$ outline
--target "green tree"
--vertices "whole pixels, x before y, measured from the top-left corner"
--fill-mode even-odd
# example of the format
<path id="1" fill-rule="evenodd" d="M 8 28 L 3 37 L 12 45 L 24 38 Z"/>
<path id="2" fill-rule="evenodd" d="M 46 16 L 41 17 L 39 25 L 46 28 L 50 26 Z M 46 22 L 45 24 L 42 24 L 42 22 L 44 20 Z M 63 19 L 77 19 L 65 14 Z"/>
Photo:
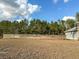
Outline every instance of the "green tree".
<path id="1" fill-rule="evenodd" d="M 28 28 L 28 32 L 30 33 L 37 34 L 38 33 L 39 34 L 41 30 L 41 21 L 38 19 L 34 19 L 30 21 L 30 24 Z"/>
<path id="2" fill-rule="evenodd" d="M 79 13 L 77 11 L 76 16 L 76 20 L 79 21 Z"/>
<path id="3" fill-rule="evenodd" d="M 72 19 L 68 19 L 66 22 L 66 24 L 68 28 L 69 29 L 74 27 L 75 25 L 75 21 Z"/>
<path id="4" fill-rule="evenodd" d="M 66 29 L 65 25 L 65 21 L 61 20 L 58 20 L 59 27 L 57 28 L 60 30 L 58 30 L 60 34 L 64 34 L 64 32 Z"/>
<path id="5" fill-rule="evenodd" d="M 59 26 L 57 22 L 51 22 L 50 26 L 51 34 L 58 34 L 58 26 Z"/>
<path id="6" fill-rule="evenodd" d="M 20 21 L 18 27 L 19 25 L 19 30 L 18 30 L 20 34 L 22 34 L 27 33 L 28 25 L 28 20 L 24 19 L 25 20 Z"/>
<path id="7" fill-rule="evenodd" d="M 3 33 L 8 34 L 9 34 L 11 30 L 10 31 L 11 25 L 11 21 L 1 21 L 0 24 L 0 28 L 4 29 L 3 30 Z"/>

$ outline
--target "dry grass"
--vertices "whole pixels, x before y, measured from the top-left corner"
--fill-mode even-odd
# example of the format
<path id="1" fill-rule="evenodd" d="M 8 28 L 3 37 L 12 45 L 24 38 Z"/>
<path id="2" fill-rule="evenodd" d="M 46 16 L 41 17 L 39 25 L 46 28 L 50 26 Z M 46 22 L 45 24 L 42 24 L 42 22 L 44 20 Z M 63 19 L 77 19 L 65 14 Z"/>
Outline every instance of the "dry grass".
<path id="1" fill-rule="evenodd" d="M 0 42 L 0 59 L 79 59 L 79 41 L 74 41 L 60 40 L 39 40 L 25 39 L 1 39 Z"/>

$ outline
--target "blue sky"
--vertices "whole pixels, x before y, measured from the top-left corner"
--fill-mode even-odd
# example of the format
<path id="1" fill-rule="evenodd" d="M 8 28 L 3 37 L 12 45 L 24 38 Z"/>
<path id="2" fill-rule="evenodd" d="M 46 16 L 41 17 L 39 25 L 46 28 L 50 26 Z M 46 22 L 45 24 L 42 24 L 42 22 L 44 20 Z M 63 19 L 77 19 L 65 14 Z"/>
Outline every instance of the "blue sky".
<path id="1" fill-rule="evenodd" d="M 41 6 L 41 8 L 39 12 L 36 12 L 33 14 L 32 15 L 33 18 L 37 18 L 49 21 L 55 21 L 59 19 L 61 19 L 65 16 L 75 16 L 76 12 L 79 12 L 79 0 L 29 0 L 29 3 L 36 4 L 40 6 Z"/>
<path id="2" fill-rule="evenodd" d="M 5 18 L 5 20 L 10 19 L 12 22 L 12 18 L 14 20 L 22 20 L 24 18 L 30 19 L 28 18 L 32 19 L 30 18 L 35 18 L 50 21 L 48 22 L 52 21 L 56 21 L 60 19 L 62 19 L 66 20 L 67 18 L 71 18 L 76 19 L 74 18 L 77 11 L 78 13 L 79 11 L 79 0 L 0 0 L 0 20 L 4 20 Z M 15 18 L 17 19 L 14 19 Z"/>

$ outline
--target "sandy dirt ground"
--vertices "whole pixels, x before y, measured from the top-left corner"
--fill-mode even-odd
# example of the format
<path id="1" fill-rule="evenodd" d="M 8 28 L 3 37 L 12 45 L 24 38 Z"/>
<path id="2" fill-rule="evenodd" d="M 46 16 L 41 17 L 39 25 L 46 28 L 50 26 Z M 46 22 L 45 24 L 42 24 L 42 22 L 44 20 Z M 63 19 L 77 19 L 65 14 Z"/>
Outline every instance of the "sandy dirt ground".
<path id="1" fill-rule="evenodd" d="M 47 40 L 47 38 L 45 39 L 46 38 L 41 39 L 40 37 L 41 40 L 36 39 L 32 38 L 30 39 L 0 39 L 0 59 L 79 59 L 79 41 L 75 41 L 65 40 Z"/>

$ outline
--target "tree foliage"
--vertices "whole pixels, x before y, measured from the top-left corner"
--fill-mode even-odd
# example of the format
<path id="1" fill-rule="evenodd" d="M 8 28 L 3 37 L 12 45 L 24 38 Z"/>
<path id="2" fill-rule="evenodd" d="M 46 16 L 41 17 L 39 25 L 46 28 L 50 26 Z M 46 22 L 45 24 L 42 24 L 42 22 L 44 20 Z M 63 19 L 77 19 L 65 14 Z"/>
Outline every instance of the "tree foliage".
<path id="1" fill-rule="evenodd" d="M 55 35 L 64 34 L 64 31 L 68 29 L 73 28 L 75 25 L 76 21 L 72 19 L 68 19 L 67 21 L 60 20 L 53 22 L 52 20 L 50 23 L 46 21 L 39 19 L 34 19 L 30 21 L 29 21 L 26 19 L 23 20 L 19 22 L 17 21 L 10 22 L 12 21 L 0 21 L 0 25 L 1 31 L 0 29 L 1 32 L 0 33 L 9 34 L 50 34 L 48 35 L 52 34 Z M 79 15 L 77 12 L 76 19 L 79 19 Z"/>

